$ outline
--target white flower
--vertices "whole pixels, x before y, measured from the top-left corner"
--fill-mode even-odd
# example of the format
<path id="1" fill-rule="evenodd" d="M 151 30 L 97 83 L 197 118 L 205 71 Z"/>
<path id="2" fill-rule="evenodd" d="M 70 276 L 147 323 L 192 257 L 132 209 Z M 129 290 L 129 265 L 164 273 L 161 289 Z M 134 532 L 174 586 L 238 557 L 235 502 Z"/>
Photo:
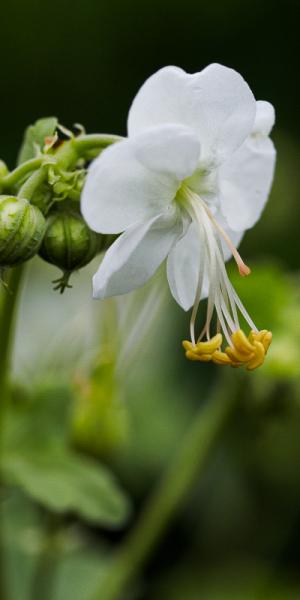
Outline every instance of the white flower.
<path id="1" fill-rule="evenodd" d="M 256 101 L 246 82 L 236 71 L 217 64 L 212 64 L 199 73 L 191 75 L 176 67 L 164 67 L 148 79 L 140 89 L 131 106 L 128 121 L 128 137 L 105 150 L 90 166 L 82 197 L 82 212 L 90 228 L 101 233 L 122 233 L 107 252 L 93 281 L 95 298 L 100 298 L 127 293 L 145 283 L 167 257 L 168 282 L 174 298 L 186 310 L 193 306 L 191 322 L 191 342 L 184 343 L 188 358 L 195 360 L 212 360 L 226 364 L 245 364 L 251 369 L 263 361 L 270 339 L 270 333 L 258 332 L 229 281 L 224 262 L 233 254 L 242 275 L 250 273 L 236 249 L 245 230 L 253 226 L 262 212 L 272 183 L 275 160 L 274 146 L 268 136 L 274 122 L 274 109 L 268 102 Z M 208 295 L 206 322 L 197 343 L 194 329 L 199 300 Z M 211 339 L 210 329 L 214 311 L 217 316 L 217 330 L 222 330 L 229 345 L 225 352 L 220 351 L 223 336 L 219 333 Z M 240 330 L 238 311 L 246 318 L 252 330 L 249 339 Z"/>

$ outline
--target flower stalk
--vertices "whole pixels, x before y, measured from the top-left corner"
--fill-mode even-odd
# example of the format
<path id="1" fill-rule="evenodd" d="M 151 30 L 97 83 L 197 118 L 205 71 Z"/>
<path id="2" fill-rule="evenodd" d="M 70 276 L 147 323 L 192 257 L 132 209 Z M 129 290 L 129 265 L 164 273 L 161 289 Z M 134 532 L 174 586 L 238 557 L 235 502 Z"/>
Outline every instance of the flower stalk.
<path id="1" fill-rule="evenodd" d="M 144 511 L 141 515 L 134 529 L 110 563 L 91 600 L 122 600 L 129 584 L 137 575 L 164 533 L 170 522 L 177 512 L 195 483 L 204 470 L 208 459 L 213 451 L 222 434 L 239 397 L 231 378 L 229 383 L 222 378 L 206 406 L 200 409 L 191 426 L 179 450 L 167 472 L 150 499 Z"/>
<path id="2" fill-rule="evenodd" d="M 75 137 L 65 142 L 56 150 L 54 154 L 46 153 L 30 159 L 18 166 L 12 171 L 4 175 L 0 180 L 0 189 L 4 192 L 12 191 L 14 187 L 16 187 L 28 176 L 32 173 L 36 172 L 44 166 L 51 165 L 57 165 L 61 168 L 69 168 L 81 158 L 83 158 L 88 154 L 90 158 L 95 158 L 101 150 L 114 143 L 123 139 L 122 137 L 116 135 L 104 134 L 88 134 Z"/>
<path id="3" fill-rule="evenodd" d="M 8 285 L 8 289 L 3 291 L 3 296 L 1 306 L 0 333 L 0 378 L 1 400 L 1 404 L 5 403 L 7 395 L 8 377 L 11 356 L 16 308 L 18 300 L 23 271 L 22 265 L 11 270 Z"/>
<path id="4" fill-rule="evenodd" d="M 9 281 L 9 290 L 4 290 L 1 304 L 0 333 L 0 425 L 0 487 L 2 496 L 2 434 L 5 415 L 5 410 L 7 405 L 9 394 L 9 373 L 11 358 L 16 310 L 20 289 L 23 272 L 23 264 L 11 270 Z M 5 568 L 3 554 L 4 551 L 2 541 L 2 517 L 0 514 L 0 594 L 1 600 L 6 600 L 7 596 L 5 578 Z"/>
<path id="5" fill-rule="evenodd" d="M 122 140 L 123 138 L 121 136 L 108 134 L 85 134 L 72 139 L 72 146 L 80 156 L 86 155 L 88 153 L 92 153 L 93 157 L 98 156 L 99 152 L 114 143 Z"/>
<path id="6" fill-rule="evenodd" d="M 12 190 L 15 185 L 18 185 L 19 182 L 32 172 L 38 170 L 45 161 L 45 157 L 41 156 L 40 157 L 34 158 L 29 160 L 15 168 L 15 169 L 3 177 L 0 181 L 0 185 L 3 191 Z"/>

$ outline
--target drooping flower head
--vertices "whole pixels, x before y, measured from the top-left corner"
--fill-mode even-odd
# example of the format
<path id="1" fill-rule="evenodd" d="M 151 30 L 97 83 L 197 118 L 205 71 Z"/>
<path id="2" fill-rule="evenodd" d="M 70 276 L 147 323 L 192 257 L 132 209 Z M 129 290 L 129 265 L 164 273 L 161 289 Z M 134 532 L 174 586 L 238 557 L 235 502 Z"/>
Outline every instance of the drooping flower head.
<path id="1" fill-rule="evenodd" d="M 191 75 L 176 67 L 164 67 L 148 79 L 138 92 L 131 106 L 128 119 L 128 138 L 106 149 L 91 165 L 82 196 L 82 212 L 90 227 L 100 233 L 122 233 L 107 252 L 93 280 L 94 296 L 100 298 L 123 294 L 143 285 L 155 272 L 161 263 L 167 258 L 167 276 L 172 295 L 184 310 L 192 309 L 190 328 L 191 341 L 182 342 L 188 359 L 236 366 L 245 365 L 251 370 L 262 364 L 271 340 L 271 332 L 258 331 L 232 286 L 226 273 L 225 262 L 232 254 L 242 276 L 251 273 L 236 250 L 245 230 L 253 226 L 260 216 L 269 194 L 274 172 L 275 150 L 269 135 L 274 122 L 274 109 L 268 102 L 256 101 L 248 85 L 236 71 L 217 64 L 212 64 L 199 73 Z M 207 317 L 199 336 L 194 333 L 199 301 L 207 296 Z M 251 328 L 248 337 L 241 329 L 239 319 L 241 314 Z M 228 346 L 222 351 L 223 335 Z M 216 332 L 211 330 L 216 315 Z"/>

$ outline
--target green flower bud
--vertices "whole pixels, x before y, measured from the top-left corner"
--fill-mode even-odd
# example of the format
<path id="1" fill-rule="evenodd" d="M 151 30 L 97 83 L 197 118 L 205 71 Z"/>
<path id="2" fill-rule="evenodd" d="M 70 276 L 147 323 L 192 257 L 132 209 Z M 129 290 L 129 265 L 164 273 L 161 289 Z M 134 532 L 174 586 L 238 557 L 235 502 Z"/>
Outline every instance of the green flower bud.
<path id="1" fill-rule="evenodd" d="M 38 208 L 30 204 L 26 199 L 2 195 L 0 198 L 0 268 L 10 267 L 23 262 L 29 259 L 37 253 L 45 230 L 45 220 L 42 214 Z"/>
<path id="2" fill-rule="evenodd" d="M 101 248 L 102 242 L 102 237 L 90 230 L 81 215 L 71 206 L 69 207 L 61 206 L 54 209 L 49 215 L 46 221 L 46 230 L 39 253 L 44 260 L 59 267 L 63 272 L 63 276 L 59 279 L 53 282 L 57 284 L 54 289 L 59 289 L 61 294 L 66 287 L 71 287 L 68 283 L 70 275 L 74 271 L 79 269 L 89 263 Z"/>

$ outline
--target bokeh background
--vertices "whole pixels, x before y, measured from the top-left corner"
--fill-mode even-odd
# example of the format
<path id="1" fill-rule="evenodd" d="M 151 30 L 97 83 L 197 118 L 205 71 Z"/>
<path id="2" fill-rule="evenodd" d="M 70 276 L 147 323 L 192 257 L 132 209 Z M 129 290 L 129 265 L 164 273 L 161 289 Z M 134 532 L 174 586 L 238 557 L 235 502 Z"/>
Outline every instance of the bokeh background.
<path id="1" fill-rule="evenodd" d="M 175 64 L 192 73 L 215 61 L 241 71 L 257 98 L 272 101 L 277 111 L 277 121 L 273 136 L 279 154 L 276 175 L 269 203 L 259 224 L 243 238 L 241 252 L 253 269 L 252 281 L 239 282 L 232 268 L 232 278 L 258 326 L 274 330 L 275 338 L 268 362 L 260 372 L 247 376 L 238 392 L 241 400 L 238 412 L 191 495 L 127 597 L 146 600 L 299 600 L 300 595 L 300 395 L 300 377 L 299 183 L 300 128 L 298 62 L 299 3 L 294 0 L 277 1 L 197 0 L 108 1 L 2 0 L 1 31 L 0 157 L 13 167 L 24 128 L 38 118 L 55 114 L 66 127 L 81 122 L 89 132 L 126 133 L 126 117 L 132 98 L 145 78 L 164 65 Z M 218 369 L 185 362 L 180 348 L 189 320 L 172 301 L 160 275 L 146 290 L 115 304 L 91 302 L 91 277 L 98 260 L 73 278 L 74 287 L 60 298 L 50 288 L 57 271 L 37 258 L 29 264 L 22 297 L 14 359 L 15 408 L 7 436 L 29 459 L 13 462 L 14 484 L 7 493 L 4 511 L 6 516 L 5 551 L 11 600 L 31 600 L 49 598 L 56 600 L 87 600 L 110 553 L 121 543 L 165 466 L 169 464 L 196 410 L 208 398 L 219 377 Z M 81 472 L 64 490 L 58 482 L 67 480 L 49 447 L 79 448 L 84 459 L 99 469 L 110 468 L 133 504 L 131 518 L 119 518 L 118 526 L 109 510 L 100 515 L 80 499 L 90 491 Z M 33 431 L 50 440 L 46 452 L 53 471 L 49 481 L 46 467 L 31 462 L 39 447 L 32 446 Z M 127 342 L 139 350 L 124 367 L 118 347 L 127 355 Z M 146 304 L 149 293 L 158 302 Z M 144 318 L 135 325 L 142 310 Z"/>

